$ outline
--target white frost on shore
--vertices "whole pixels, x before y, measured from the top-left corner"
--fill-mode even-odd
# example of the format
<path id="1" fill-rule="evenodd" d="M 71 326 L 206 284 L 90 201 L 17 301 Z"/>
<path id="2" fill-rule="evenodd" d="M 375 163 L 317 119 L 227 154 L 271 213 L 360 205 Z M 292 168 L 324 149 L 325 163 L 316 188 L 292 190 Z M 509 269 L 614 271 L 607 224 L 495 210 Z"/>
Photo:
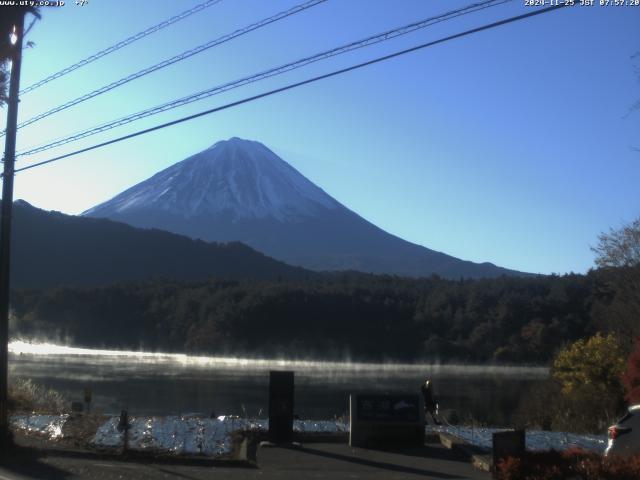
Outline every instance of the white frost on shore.
<path id="1" fill-rule="evenodd" d="M 561 451 L 573 448 L 579 448 L 593 451 L 599 453 L 603 453 L 607 443 L 607 439 L 606 435 L 597 435 L 577 434 L 561 432 L 527 430 L 525 440 L 527 450 L 556 450 Z M 503 428 L 475 428 L 463 426 L 430 426 L 427 427 L 427 433 L 446 433 L 457 436 L 469 443 L 482 448 L 492 449 L 492 433 L 507 430 Z"/>
<path id="2" fill-rule="evenodd" d="M 227 456 L 232 450 L 232 436 L 234 432 L 251 430 L 267 432 L 268 428 L 268 419 L 247 419 L 234 416 L 221 416 L 217 418 L 206 418 L 194 416 L 131 416 L 128 437 L 128 448 L 132 450 L 168 453 L 175 455 L 197 455 L 209 457 Z M 560 451 L 575 447 L 603 453 L 607 443 L 606 435 L 592 435 L 530 430 L 526 432 L 526 446 L 528 450 L 545 450 L 554 449 Z M 70 415 L 13 415 L 10 419 L 13 428 L 46 436 L 51 439 L 59 439 L 63 437 L 62 429 Z M 426 428 L 427 433 L 446 433 L 457 436 L 469 443 L 482 448 L 491 449 L 493 433 L 506 430 L 499 428 L 475 428 L 463 426 L 430 426 Z M 92 441 L 93 446 L 100 448 L 122 448 L 124 443 L 124 434 L 118 429 L 119 417 L 115 416 L 110 418 L 99 427 Z M 348 424 L 337 420 L 294 420 L 294 431 L 300 433 L 345 433 L 349 431 Z"/>
<path id="3" fill-rule="evenodd" d="M 336 420 L 294 420 L 294 427 L 293 425 L 294 432 L 307 433 L 330 433 L 349 432 L 349 425 L 344 422 Z"/>
<path id="4" fill-rule="evenodd" d="M 211 457 L 222 456 L 231 453 L 231 435 L 237 426 L 232 423 L 208 418 L 168 416 L 164 417 L 140 417 L 130 417 L 129 426 L 127 448 L 134 451 L 147 451 L 177 455 L 201 455 Z M 92 443 L 95 447 L 104 448 L 122 448 L 124 444 L 124 434 L 118 427 L 120 417 L 112 417 L 98 429 Z"/>
<path id="5" fill-rule="evenodd" d="M 16 415 L 10 417 L 10 423 L 12 427 L 31 433 L 35 433 L 46 436 L 49 438 L 54 439 L 63 438 L 62 429 L 70 415 L 64 414 L 62 415 Z"/>
<path id="6" fill-rule="evenodd" d="M 130 418 L 127 448 L 131 450 L 159 452 L 177 455 L 191 455 L 213 457 L 228 455 L 232 450 L 232 433 L 240 431 L 267 431 L 269 420 L 263 419 L 250 420 L 233 416 L 222 416 L 213 419 L 200 417 L 174 416 L 158 417 L 138 416 Z M 98 429 L 91 444 L 99 448 L 122 448 L 124 443 L 124 434 L 118 429 L 119 417 L 112 417 Z M 328 433 L 345 432 L 349 429 L 345 423 L 337 421 L 294 420 L 294 432 L 317 433 Z"/>
<path id="7" fill-rule="evenodd" d="M 293 423 L 293 431 L 296 433 L 309 433 L 313 434 L 322 433 L 345 433 L 349 431 L 349 425 L 343 421 L 339 420 L 300 420 L 296 419 Z M 236 426 L 242 426 L 238 429 L 244 430 L 267 431 L 269 427 L 269 423 L 268 419 L 260 419 L 246 420 L 235 417 Z M 234 417 L 217 417 L 222 420 L 231 421 Z"/>

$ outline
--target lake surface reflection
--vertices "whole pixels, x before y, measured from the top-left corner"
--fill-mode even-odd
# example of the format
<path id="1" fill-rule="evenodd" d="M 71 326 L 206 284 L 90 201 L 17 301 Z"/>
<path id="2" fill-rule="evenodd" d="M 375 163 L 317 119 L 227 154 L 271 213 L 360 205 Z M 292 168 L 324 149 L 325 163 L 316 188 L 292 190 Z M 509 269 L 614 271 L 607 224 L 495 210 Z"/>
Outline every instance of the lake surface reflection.
<path id="1" fill-rule="evenodd" d="M 295 370 L 295 411 L 302 418 L 327 419 L 348 412 L 348 397 L 350 393 L 417 391 L 426 377 L 433 381 L 435 394 L 442 410 L 456 410 L 462 419 L 471 419 L 491 425 L 505 425 L 510 423 L 511 417 L 521 398 L 531 386 L 547 377 L 548 371 L 543 368 L 417 364 L 380 364 L 240 359 L 228 357 L 196 357 L 184 355 L 80 349 L 53 345 L 12 342 L 10 346 L 10 376 L 27 378 L 60 391 L 71 400 L 82 401 L 84 387 L 91 387 L 93 394 L 92 410 L 118 414 L 122 408 L 133 414 L 178 414 L 191 413 L 266 417 L 268 408 L 268 370 Z"/>

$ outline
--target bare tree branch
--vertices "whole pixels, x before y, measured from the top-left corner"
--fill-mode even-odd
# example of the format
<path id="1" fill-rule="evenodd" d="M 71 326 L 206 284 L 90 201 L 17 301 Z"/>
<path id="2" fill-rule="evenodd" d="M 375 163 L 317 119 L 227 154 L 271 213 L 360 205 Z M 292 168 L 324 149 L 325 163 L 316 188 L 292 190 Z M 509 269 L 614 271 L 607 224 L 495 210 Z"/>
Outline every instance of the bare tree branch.
<path id="1" fill-rule="evenodd" d="M 598 245 L 591 248 L 596 254 L 595 264 L 600 268 L 613 267 L 631 267 L 640 265 L 640 217 L 629 223 L 624 225 L 619 229 L 615 229 L 611 228 L 608 233 L 601 233 L 598 238 Z"/>

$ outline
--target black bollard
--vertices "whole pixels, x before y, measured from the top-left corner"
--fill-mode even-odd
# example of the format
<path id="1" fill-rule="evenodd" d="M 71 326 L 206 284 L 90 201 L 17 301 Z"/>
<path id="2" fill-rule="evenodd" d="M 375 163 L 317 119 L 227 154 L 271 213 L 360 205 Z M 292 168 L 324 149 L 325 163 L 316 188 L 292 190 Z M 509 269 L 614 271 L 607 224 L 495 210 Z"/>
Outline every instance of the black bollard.
<path id="1" fill-rule="evenodd" d="M 127 451 L 128 447 L 128 437 L 129 423 L 128 414 L 126 410 L 122 410 L 121 413 L 118 428 L 119 431 L 123 432 L 123 441 L 124 439 L 123 448 L 123 453 Z"/>
<path id="2" fill-rule="evenodd" d="M 87 413 L 90 413 L 90 406 L 92 399 L 92 389 L 89 387 L 85 387 L 84 392 L 84 401 L 86 405 L 86 409 Z"/>
<path id="3" fill-rule="evenodd" d="M 294 397 L 294 372 L 290 371 L 270 371 L 269 396 L 269 441 L 276 443 L 291 443 L 293 439 Z"/>

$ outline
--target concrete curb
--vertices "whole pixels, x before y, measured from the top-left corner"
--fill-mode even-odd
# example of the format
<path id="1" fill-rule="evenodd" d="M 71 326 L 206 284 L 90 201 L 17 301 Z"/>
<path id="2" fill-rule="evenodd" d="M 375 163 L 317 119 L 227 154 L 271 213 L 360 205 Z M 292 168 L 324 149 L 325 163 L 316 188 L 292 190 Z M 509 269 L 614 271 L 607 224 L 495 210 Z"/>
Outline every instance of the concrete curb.
<path id="1" fill-rule="evenodd" d="M 293 439 L 294 437 L 294 441 L 304 444 L 305 443 L 348 443 L 349 439 L 349 432 L 314 433 L 294 432 Z"/>
<path id="2" fill-rule="evenodd" d="M 120 448 L 99 448 L 88 445 L 73 445 L 55 442 L 49 439 L 18 435 L 11 451 L 12 456 L 23 456 L 27 458 L 35 458 L 40 456 L 49 457 L 59 457 L 114 461 L 121 462 L 154 463 L 203 466 L 213 466 L 256 467 L 251 454 L 251 440 L 240 436 L 232 437 L 232 450 L 227 456 L 213 457 L 202 455 L 178 455 L 162 451 L 142 451 L 130 450 L 124 451 Z"/>
<path id="3" fill-rule="evenodd" d="M 174 464 L 179 465 L 241 467 L 255 467 L 255 463 L 251 461 L 246 449 L 241 449 L 231 457 L 225 458 L 213 458 L 201 456 L 181 456 L 165 455 L 154 452 L 136 452 L 132 451 L 124 452 L 104 451 L 75 450 L 59 448 L 31 448 L 46 456 L 57 457 L 70 457 L 100 460 L 106 460 L 124 462 Z"/>
<path id="4" fill-rule="evenodd" d="M 262 444 L 268 441 L 268 437 L 267 432 L 242 432 L 238 437 L 243 439 L 234 443 L 234 449 L 232 457 L 234 461 L 252 466 L 257 466 L 257 453 L 260 448 L 269 448 Z M 293 442 L 299 445 L 318 443 L 348 443 L 348 432 L 322 433 L 311 433 L 295 432 L 293 436 Z"/>
<path id="5" fill-rule="evenodd" d="M 231 461 L 240 463 L 245 465 L 255 467 L 257 464 L 256 457 L 256 449 L 253 443 L 253 439 L 246 437 L 244 437 L 240 442 L 235 444 L 233 449 Z"/>
<path id="6" fill-rule="evenodd" d="M 452 434 L 446 433 L 438 433 L 439 441 L 444 447 L 455 451 L 467 458 L 474 467 L 482 471 L 491 472 L 493 465 L 491 452 L 472 445 L 467 442 L 462 438 Z"/>

